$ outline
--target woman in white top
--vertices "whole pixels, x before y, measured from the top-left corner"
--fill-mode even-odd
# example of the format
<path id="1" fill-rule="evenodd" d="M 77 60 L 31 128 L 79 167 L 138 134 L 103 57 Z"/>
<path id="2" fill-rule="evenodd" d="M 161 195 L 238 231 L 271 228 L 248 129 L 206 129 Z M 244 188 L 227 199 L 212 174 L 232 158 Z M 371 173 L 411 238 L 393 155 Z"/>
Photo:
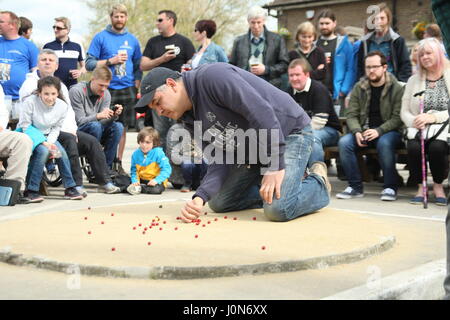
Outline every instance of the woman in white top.
<path id="1" fill-rule="evenodd" d="M 191 61 L 192 67 L 194 69 L 198 67 L 199 65 L 218 62 L 223 62 L 227 63 L 228 59 L 223 48 L 216 44 L 211 39 L 214 35 L 216 31 L 216 23 L 212 20 L 199 20 L 195 26 L 194 33 L 194 37 L 195 41 L 201 44 L 197 51 L 194 55 Z"/>
<path id="2" fill-rule="evenodd" d="M 448 157 L 449 148 L 447 143 L 448 129 L 448 112 L 450 81 L 450 62 L 446 59 L 441 44 L 434 38 L 427 38 L 419 42 L 418 50 L 417 73 L 408 79 L 402 101 L 401 118 L 407 127 L 408 137 L 407 143 L 408 157 L 408 164 L 411 181 L 419 186 L 415 197 L 411 199 L 410 203 L 419 204 L 423 203 L 422 182 L 421 143 L 416 134 L 424 129 L 427 133 L 425 149 L 434 183 L 433 188 L 436 205 L 446 206 L 447 202 L 442 182 L 447 177 L 449 168 Z M 420 97 L 414 95 L 423 91 L 423 97 L 424 109 L 422 114 L 420 111 Z M 437 135 L 442 127 L 444 129 Z"/>

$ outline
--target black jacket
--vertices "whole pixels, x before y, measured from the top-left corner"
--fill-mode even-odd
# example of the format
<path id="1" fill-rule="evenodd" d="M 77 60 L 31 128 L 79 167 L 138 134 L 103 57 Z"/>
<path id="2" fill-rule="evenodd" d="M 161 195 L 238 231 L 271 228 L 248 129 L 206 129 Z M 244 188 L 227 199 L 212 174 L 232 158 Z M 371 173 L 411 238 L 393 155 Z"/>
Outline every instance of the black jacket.
<path id="1" fill-rule="evenodd" d="M 282 82 L 281 77 L 282 74 L 286 73 L 289 61 L 287 54 L 287 51 L 284 39 L 277 34 L 269 31 L 264 27 L 265 48 L 263 53 L 264 59 L 264 64 L 266 68 L 266 72 L 262 77 L 272 84 L 279 88 Z M 249 61 L 251 49 L 250 36 L 250 29 L 247 33 L 237 37 L 234 42 L 229 62 L 230 63 L 243 69 L 249 71 Z"/>
<path id="2" fill-rule="evenodd" d="M 412 67 L 409 52 L 405 42 L 404 38 L 397 34 L 390 28 L 390 33 L 391 39 L 390 41 L 391 45 L 392 59 L 394 70 L 393 75 L 400 81 L 406 83 L 409 78 L 412 74 Z M 368 42 L 374 33 L 375 32 L 371 32 L 364 36 L 361 40 L 362 42 L 358 52 L 358 68 L 357 79 L 359 79 L 365 75 L 364 64 L 364 58 L 368 51 Z"/>

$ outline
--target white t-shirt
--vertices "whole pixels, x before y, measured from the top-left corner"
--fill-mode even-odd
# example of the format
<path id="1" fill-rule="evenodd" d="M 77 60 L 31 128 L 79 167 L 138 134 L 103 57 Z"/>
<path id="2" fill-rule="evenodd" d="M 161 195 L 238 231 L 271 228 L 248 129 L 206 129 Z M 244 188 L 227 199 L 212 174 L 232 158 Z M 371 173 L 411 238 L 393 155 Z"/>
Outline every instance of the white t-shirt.
<path id="1" fill-rule="evenodd" d="M 202 56 L 204 54 L 202 53 L 197 53 L 196 55 L 195 53 L 194 59 L 192 61 L 192 68 L 194 69 L 198 67 Z"/>

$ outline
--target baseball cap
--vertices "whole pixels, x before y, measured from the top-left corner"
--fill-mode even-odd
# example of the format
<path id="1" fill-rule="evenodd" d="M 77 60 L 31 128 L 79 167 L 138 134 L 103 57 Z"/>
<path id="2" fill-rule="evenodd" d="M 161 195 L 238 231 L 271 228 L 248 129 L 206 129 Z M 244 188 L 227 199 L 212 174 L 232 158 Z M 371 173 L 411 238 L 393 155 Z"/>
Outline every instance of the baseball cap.
<path id="1" fill-rule="evenodd" d="M 172 70 L 164 67 L 156 67 L 149 72 L 144 78 L 141 83 L 141 97 L 137 104 L 136 104 L 134 108 L 136 112 L 140 113 L 144 113 L 148 108 L 148 104 L 150 104 L 153 99 L 156 89 L 164 84 L 168 78 L 177 79 L 181 77 L 181 73 Z"/>

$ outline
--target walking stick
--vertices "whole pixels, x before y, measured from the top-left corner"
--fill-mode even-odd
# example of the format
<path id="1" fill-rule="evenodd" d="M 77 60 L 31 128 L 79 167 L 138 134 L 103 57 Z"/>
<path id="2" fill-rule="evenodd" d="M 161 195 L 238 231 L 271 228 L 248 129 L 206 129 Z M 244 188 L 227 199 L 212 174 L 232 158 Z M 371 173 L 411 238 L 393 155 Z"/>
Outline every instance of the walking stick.
<path id="1" fill-rule="evenodd" d="M 428 202 L 427 181 L 426 166 L 425 145 L 425 129 L 421 129 L 420 141 L 421 143 L 421 151 L 422 173 L 422 177 L 423 199 L 423 209 L 427 209 Z M 425 90 L 414 94 L 414 97 L 419 96 L 420 102 L 420 114 L 422 114 L 424 110 L 424 100 L 423 95 L 425 92 Z"/>

